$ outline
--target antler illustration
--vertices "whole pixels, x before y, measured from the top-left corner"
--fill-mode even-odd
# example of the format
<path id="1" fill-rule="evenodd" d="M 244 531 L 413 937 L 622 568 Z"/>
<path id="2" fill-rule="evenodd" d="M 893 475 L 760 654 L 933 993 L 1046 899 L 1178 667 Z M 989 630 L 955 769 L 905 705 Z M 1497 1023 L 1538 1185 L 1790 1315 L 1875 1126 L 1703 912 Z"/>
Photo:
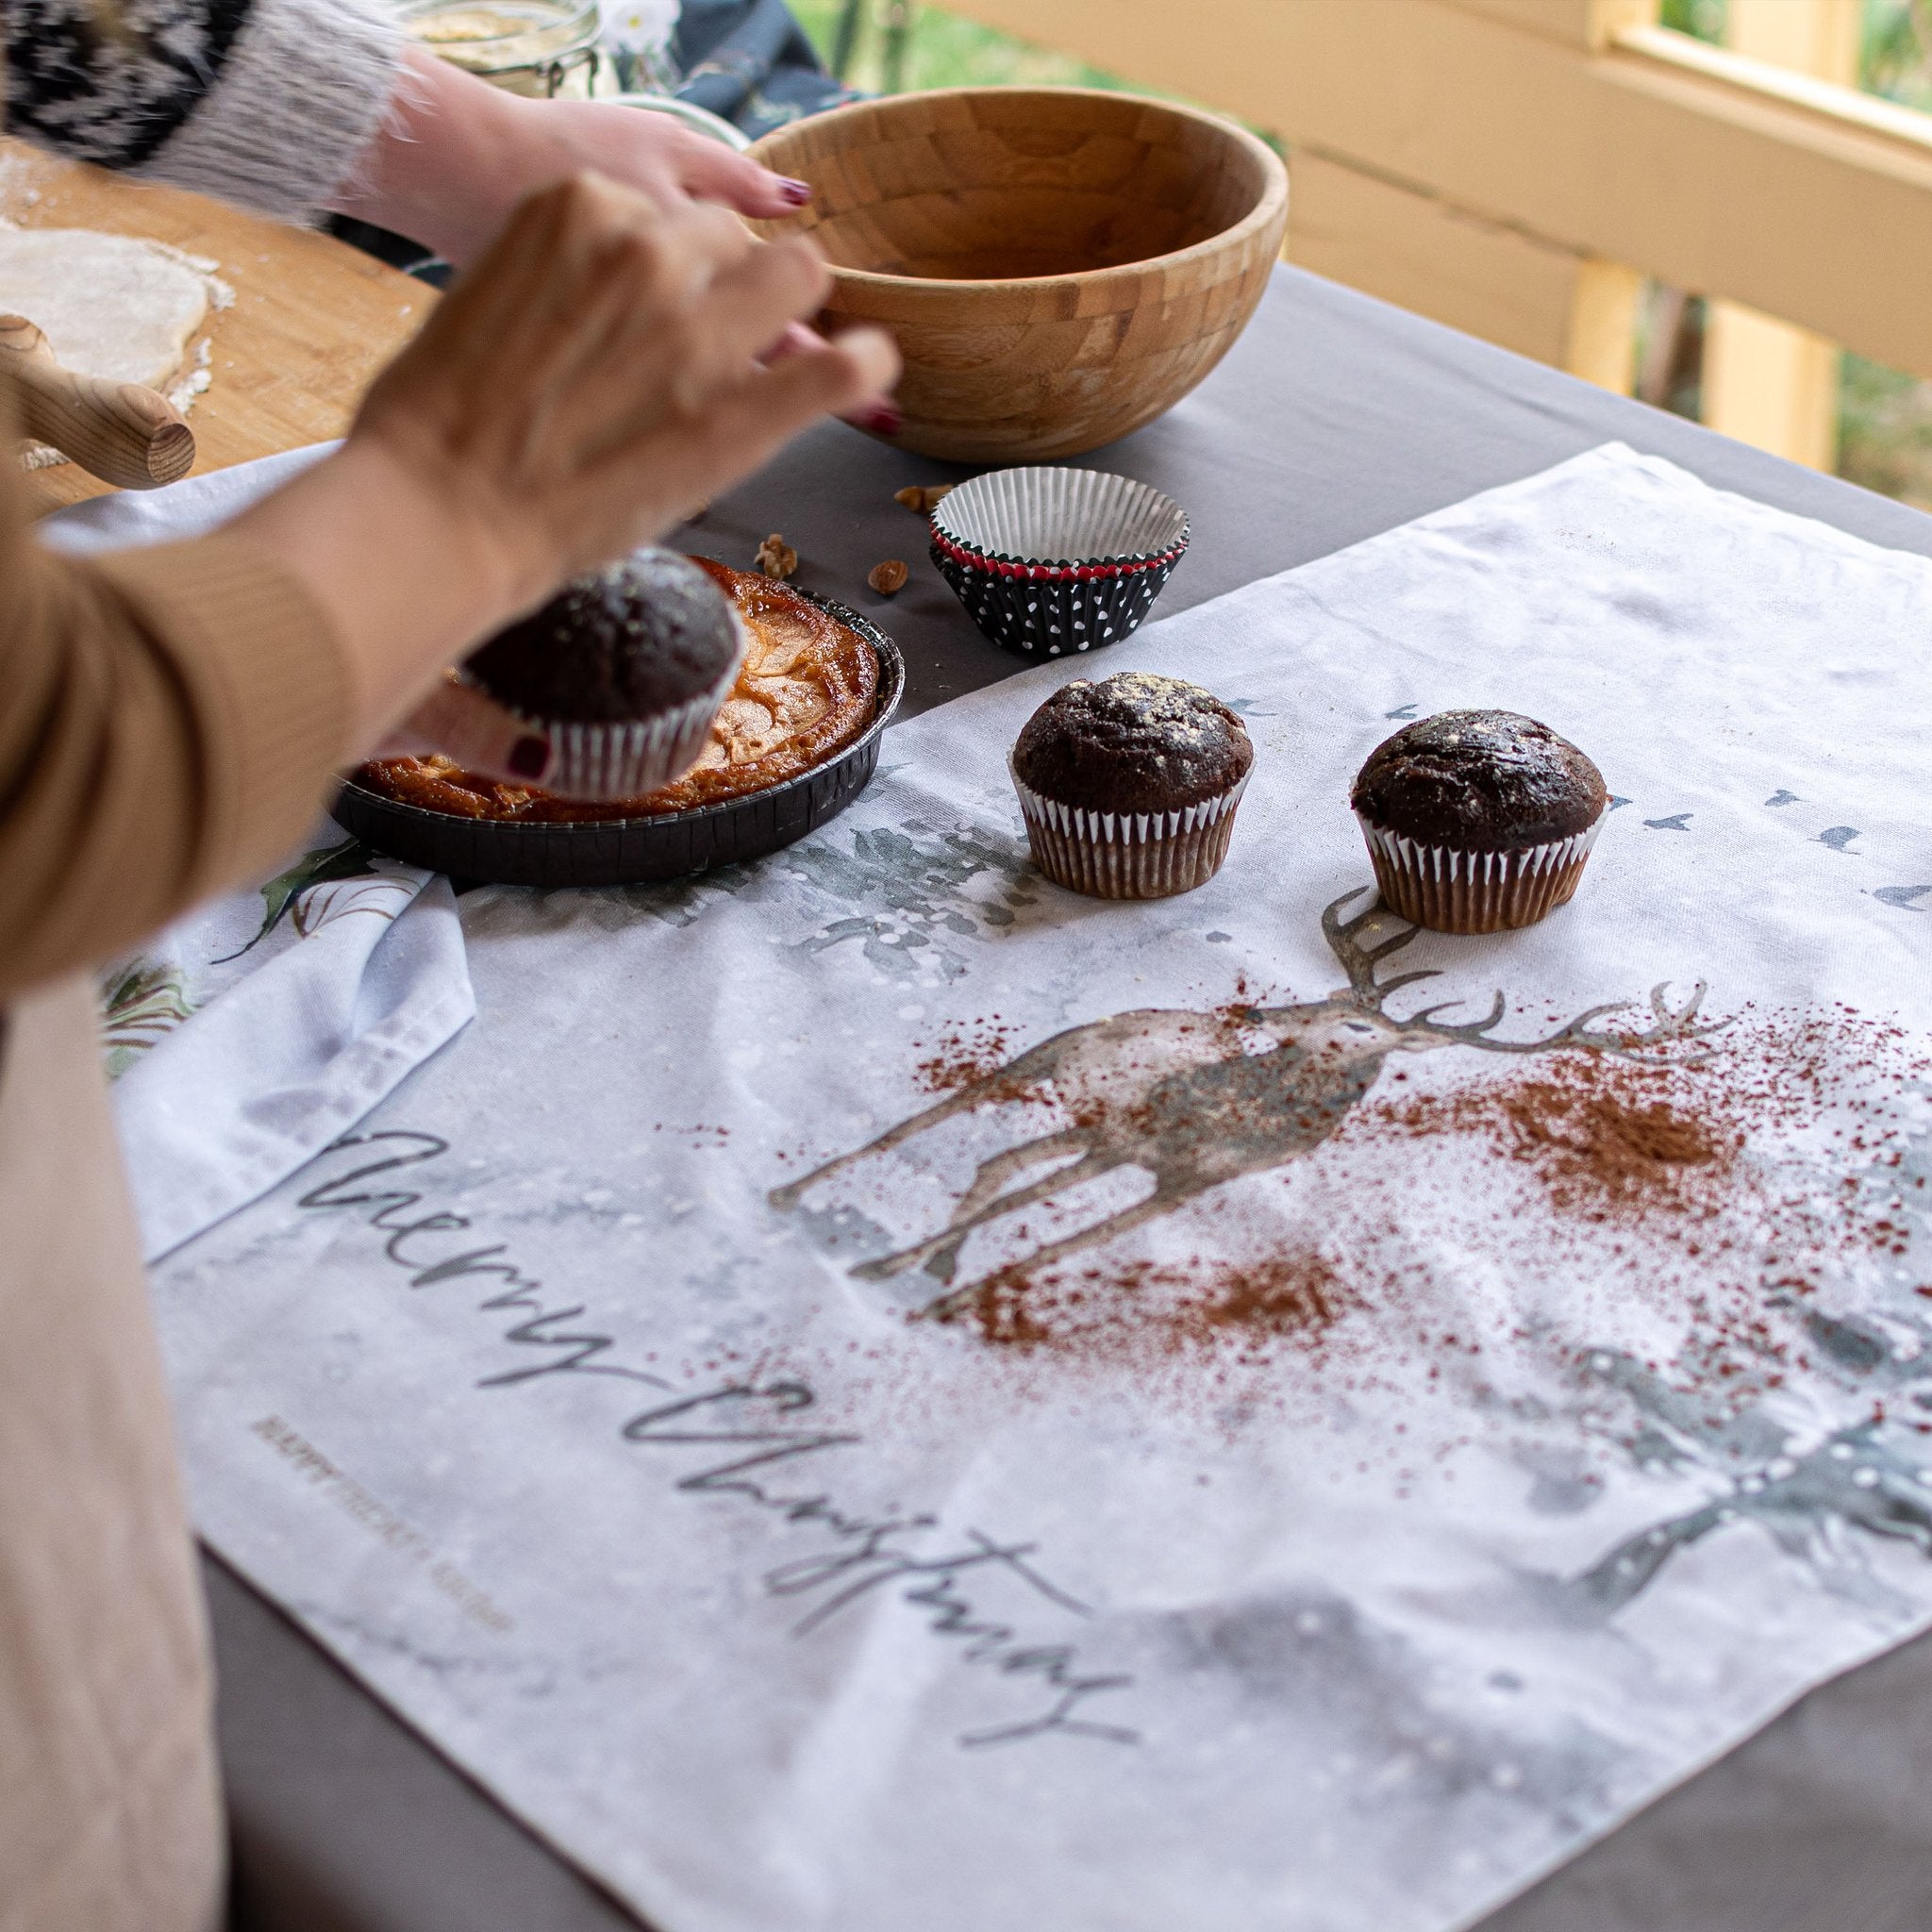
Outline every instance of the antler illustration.
<path id="1" fill-rule="evenodd" d="M 1598 1029 L 1591 1024 L 1607 1015 L 1628 1009 L 1636 1002 L 1627 1000 L 1606 1003 L 1585 1009 L 1554 1033 L 1530 1041 L 1497 1040 L 1489 1036 L 1507 1010 L 1505 996 L 1499 990 L 1488 1013 L 1481 1021 L 1445 1024 L 1433 1015 L 1452 1009 L 1459 1001 L 1425 1008 L 1401 1023 L 1405 1031 L 1415 1028 L 1433 1037 L 1491 1052 L 1531 1054 L 1577 1047 L 1634 1059 L 1647 1058 L 1651 1050 L 1675 1041 L 1705 1038 L 1721 1030 L 1729 1021 L 1701 1024 L 1696 1021 L 1708 984 L 1699 979 L 1685 1004 L 1673 1009 L 1666 997 L 1670 981 L 1657 983 L 1650 991 L 1649 1004 L 1655 1024 L 1645 1028 Z"/>
<path id="2" fill-rule="evenodd" d="M 1375 970 L 1381 961 L 1414 941 L 1423 928 L 1410 924 L 1374 944 L 1364 944 L 1356 937 L 1378 916 L 1392 917 L 1377 896 L 1360 912 L 1343 922 L 1341 909 L 1366 889 L 1343 895 L 1324 909 L 1321 925 L 1331 950 L 1348 973 L 1352 993 L 1358 1004 L 1392 1021 L 1401 1030 L 1491 1052 L 1527 1054 L 1579 1048 L 1641 1059 L 1656 1047 L 1710 1035 L 1730 1023 L 1697 1024 L 1697 1016 L 1708 984 L 1699 979 L 1685 1004 L 1674 1009 L 1666 999 L 1670 981 L 1653 987 L 1648 999 L 1655 1024 L 1647 1028 L 1599 1029 L 1591 1024 L 1635 1004 L 1629 1000 L 1604 1003 L 1582 1011 L 1555 1032 L 1530 1041 L 1491 1038 L 1508 1009 L 1506 995 L 1498 990 L 1487 1015 L 1477 1022 L 1451 1023 L 1434 1017 L 1465 1003 L 1457 1000 L 1426 1008 L 1401 1021 L 1386 1013 L 1387 997 L 1404 986 L 1436 975 L 1435 969 L 1419 969 L 1378 982 Z"/>
<path id="3" fill-rule="evenodd" d="M 1422 927 L 1407 924 L 1393 936 L 1374 945 L 1358 944 L 1356 936 L 1372 922 L 1388 911 L 1376 895 L 1364 910 L 1343 923 L 1340 909 L 1363 891 L 1374 891 L 1371 887 L 1345 893 L 1324 908 L 1321 923 L 1325 941 L 1349 975 L 1350 988 L 1359 1003 L 1378 1012 L 1389 995 L 1406 985 L 1441 974 L 1439 969 L 1422 969 L 1405 973 L 1378 985 L 1374 972 L 1381 960 L 1409 945 L 1419 935 Z"/>

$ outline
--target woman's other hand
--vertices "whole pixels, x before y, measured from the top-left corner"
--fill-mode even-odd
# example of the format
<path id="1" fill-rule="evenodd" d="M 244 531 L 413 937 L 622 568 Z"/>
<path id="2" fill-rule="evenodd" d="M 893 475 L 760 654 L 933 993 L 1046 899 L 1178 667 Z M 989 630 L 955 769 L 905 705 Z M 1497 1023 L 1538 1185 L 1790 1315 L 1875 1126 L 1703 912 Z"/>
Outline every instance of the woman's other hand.
<path id="1" fill-rule="evenodd" d="M 580 173 L 592 172 L 639 191 L 667 209 L 692 200 L 712 202 L 752 218 L 774 218 L 794 212 L 809 199 L 809 191 L 664 114 L 644 112 L 610 102 L 530 99 L 501 91 L 419 47 L 409 48 L 390 118 L 334 206 L 341 211 L 405 235 L 461 266 L 476 258 L 527 196 Z"/>
<path id="2" fill-rule="evenodd" d="M 813 419 L 874 403 L 897 375 L 896 352 L 875 330 L 800 344 L 792 325 L 818 308 L 828 282 L 822 259 L 803 239 L 760 244 L 723 208 L 689 201 L 667 208 L 606 180 L 578 176 L 530 198 L 372 389 L 342 450 L 238 519 L 234 531 L 269 545 L 307 580 L 347 645 L 357 722 L 353 757 L 382 741 L 432 689 L 442 667 L 567 578 L 652 540 L 753 469 Z"/>
<path id="3" fill-rule="evenodd" d="M 527 196 L 587 171 L 635 189 L 666 208 L 708 201 L 749 217 L 772 219 L 794 213 L 810 200 L 807 184 L 783 177 L 673 118 L 608 102 L 525 98 L 495 88 L 420 47 L 405 52 L 403 79 L 384 128 L 335 204 L 336 209 L 407 236 L 460 266 L 476 258 Z M 901 426 L 900 412 L 882 397 L 844 415 L 861 428 L 891 436 Z M 802 321 L 774 345 L 779 354 L 808 346 L 815 339 Z"/>

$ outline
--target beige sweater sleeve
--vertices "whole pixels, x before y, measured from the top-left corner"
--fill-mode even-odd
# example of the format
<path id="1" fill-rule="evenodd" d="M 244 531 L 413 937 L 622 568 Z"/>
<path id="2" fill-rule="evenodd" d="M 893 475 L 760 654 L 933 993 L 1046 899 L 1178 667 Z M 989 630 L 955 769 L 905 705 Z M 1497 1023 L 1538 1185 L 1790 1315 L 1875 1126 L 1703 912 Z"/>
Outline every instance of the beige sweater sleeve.
<path id="1" fill-rule="evenodd" d="M 306 589 L 258 548 L 224 535 L 81 562 L 51 555 L 33 540 L 15 467 L 0 454 L 0 1000 L 127 948 L 199 899 L 262 869 L 294 841 L 322 800 L 330 770 L 348 755 L 348 690 L 342 654 L 327 621 Z M 0 453 L 12 446 L 0 419 Z"/>

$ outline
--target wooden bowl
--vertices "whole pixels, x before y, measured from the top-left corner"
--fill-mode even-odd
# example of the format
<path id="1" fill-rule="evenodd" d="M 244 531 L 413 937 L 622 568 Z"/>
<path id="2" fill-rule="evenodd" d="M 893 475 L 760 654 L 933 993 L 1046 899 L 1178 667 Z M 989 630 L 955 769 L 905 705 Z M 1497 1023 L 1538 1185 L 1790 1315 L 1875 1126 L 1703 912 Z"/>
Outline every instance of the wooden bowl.
<path id="1" fill-rule="evenodd" d="M 1031 461 L 1076 455 L 1125 435 L 1169 409 L 1215 366 L 1253 314 L 1280 249 L 1287 218 L 1288 172 L 1266 143 L 1228 121 L 1173 104 L 1096 90 L 994 88 L 937 91 L 855 104 L 774 129 L 749 150 L 766 167 L 811 184 L 815 200 L 801 219 L 754 225 L 764 235 L 809 231 L 833 263 L 835 285 L 823 325 L 878 324 L 896 338 L 907 366 L 896 398 L 905 425 L 889 441 L 923 455 L 972 462 Z"/>

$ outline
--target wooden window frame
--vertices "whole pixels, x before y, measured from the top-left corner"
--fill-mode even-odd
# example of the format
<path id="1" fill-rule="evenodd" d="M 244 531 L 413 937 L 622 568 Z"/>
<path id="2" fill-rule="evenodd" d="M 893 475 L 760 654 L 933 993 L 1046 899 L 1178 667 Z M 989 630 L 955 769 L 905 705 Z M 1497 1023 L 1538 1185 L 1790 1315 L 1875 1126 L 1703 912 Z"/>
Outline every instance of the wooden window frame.
<path id="1" fill-rule="evenodd" d="M 1932 376 L 1932 117 L 1657 27 L 1652 0 L 1192 0 L 1178 13 L 1171 0 L 946 0 L 957 11 L 1024 39 L 1058 47 L 1134 82 L 1200 99 L 1278 134 L 1296 151 L 1538 250 L 1571 258 L 1584 290 L 1603 263 L 1743 304 L 1893 366 Z M 1579 295 L 1560 334 L 1586 339 L 1588 300 Z"/>

